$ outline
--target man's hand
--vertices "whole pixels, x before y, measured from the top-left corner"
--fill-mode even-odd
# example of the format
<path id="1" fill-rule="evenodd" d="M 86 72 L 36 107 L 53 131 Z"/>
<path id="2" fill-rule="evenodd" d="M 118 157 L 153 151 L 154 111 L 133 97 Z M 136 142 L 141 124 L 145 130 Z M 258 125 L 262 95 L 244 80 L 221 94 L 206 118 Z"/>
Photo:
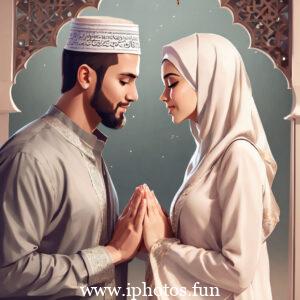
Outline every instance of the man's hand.
<path id="1" fill-rule="evenodd" d="M 143 192 L 141 187 L 137 187 L 129 202 L 119 218 L 118 222 L 117 222 L 113 237 L 109 244 L 106 247 L 110 254 L 112 258 L 114 264 L 116 264 L 129 260 L 134 257 L 138 249 L 141 242 L 143 227 L 144 216 L 147 208 L 146 202 L 143 198 Z"/>
<path id="2" fill-rule="evenodd" d="M 163 238 L 169 238 L 173 236 L 173 234 L 169 219 L 163 211 L 153 191 L 151 191 L 146 185 L 144 189 L 145 190 L 145 194 L 147 201 L 147 210 L 145 214 L 143 232 L 143 240 L 146 248 L 149 252 L 154 243 Z"/>

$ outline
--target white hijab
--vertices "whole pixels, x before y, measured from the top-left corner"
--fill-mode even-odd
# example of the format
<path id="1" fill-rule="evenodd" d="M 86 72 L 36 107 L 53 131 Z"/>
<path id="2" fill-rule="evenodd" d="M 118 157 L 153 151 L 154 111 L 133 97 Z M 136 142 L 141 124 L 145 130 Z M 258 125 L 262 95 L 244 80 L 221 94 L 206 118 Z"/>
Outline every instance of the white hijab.
<path id="1" fill-rule="evenodd" d="M 173 200 L 171 207 L 171 214 L 178 198 L 183 190 L 187 191 L 196 185 L 205 173 L 209 172 L 214 163 L 221 157 L 232 142 L 238 139 L 248 140 L 258 151 L 265 164 L 269 184 L 264 193 L 264 211 L 263 224 L 264 240 L 268 237 L 279 220 L 280 211 L 272 193 L 271 186 L 277 170 L 277 166 L 272 154 L 256 107 L 253 98 L 249 79 L 243 62 L 239 53 L 232 43 L 223 37 L 215 34 L 197 33 L 175 41 L 163 47 L 163 60 L 168 59 L 197 92 L 198 99 L 197 108 L 197 122 L 191 121 L 190 126 L 196 145 L 196 149 L 188 165 L 182 185 Z"/>

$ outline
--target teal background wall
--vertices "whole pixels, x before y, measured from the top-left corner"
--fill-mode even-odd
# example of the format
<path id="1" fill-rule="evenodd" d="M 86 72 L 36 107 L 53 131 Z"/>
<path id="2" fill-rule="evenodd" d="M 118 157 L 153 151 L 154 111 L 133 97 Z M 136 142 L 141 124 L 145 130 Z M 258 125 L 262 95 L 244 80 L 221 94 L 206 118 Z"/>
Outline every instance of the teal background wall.
<path id="1" fill-rule="evenodd" d="M 105 152 L 105 157 L 118 192 L 122 208 L 128 200 L 135 186 L 145 182 L 154 189 L 162 205 L 168 210 L 172 199 L 182 180 L 186 165 L 194 149 L 194 143 L 189 132 L 188 122 L 178 126 L 172 124 L 163 104 L 158 100 L 163 88 L 160 77 L 161 46 L 171 41 L 196 32 L 210 32 L 220 34 L 231 40 L 240 52 L 244 60 L 252 85 L 254 98 L 262 119 L 273 153 L 278 164 L 278 172 L 274 184 L 274 191 L 281 209 L 281 222 L 269 240 L 268 246 L 270 255 L 272 288 L 275 300 L 287 299 L 288 236 L 290 127 L 289 122 L 282 119 L 290 112 L 292 95 L 282 74 L 273 68 L 273 63 L 263 54 L 253 49 L 249 49 L 249 36 L 241 26 L 232 24 L 232 17 L 229 11 L 220 8 L 217 0 L 195 0 L 183 1 L 178 7 L 175 0 L 103 0 L 99 11 L 92 8 L 85 9 L 81 15 L 108 15 L 131 19 L 140 25 L 142 51 L 141 72 L 138 82 L 139 100 L 127 113 L 128 122 L 125 128 L 116 131 L 100 128 L 110 137 Z M 26 69 L 19 73 L 12 91 L 15 102 L 22 112 L 14 114 L 10 117 L 10 134 L 44 113 L 51 104 L 55 103 L 60 94 L 61 77 L 60 72 L 61 52 L 69 30 L 69 24 L 66 24 L 58 34 L 58 48 L 50 47 L 42 50 L 31 58 Z M 130 266 L 130 275 L 131 285 L 138 284 L 143 276 L 143 264 L 135 259 Z"/>

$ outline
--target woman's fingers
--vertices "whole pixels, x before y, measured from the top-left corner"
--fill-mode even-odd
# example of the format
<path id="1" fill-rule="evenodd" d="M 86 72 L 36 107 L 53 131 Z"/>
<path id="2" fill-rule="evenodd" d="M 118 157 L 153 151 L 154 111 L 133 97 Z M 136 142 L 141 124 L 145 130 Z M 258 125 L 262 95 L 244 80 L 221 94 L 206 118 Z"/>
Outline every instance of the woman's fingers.
<path id="1" fill-rule="evenodd" d="M 146 245 L 147 241 L 147 236 L 149 228 L 149 219 L 147 211 L 147 205 L 146 203 L 146 208 L 144 217 L 143 228 L 143 234 L 142 232 L 144 244 Z"/>
<path id="2" fill-rule="evenodd" d="M 142 188 L 144 192 L 145 196 L 145 198 L 149 199 L 151 196 L 149 193 L 149 191 L 150 191 L 148 186 L 146 185 L 148 184 L 143 184 Z"/>
<path id="3" fill-rule="evenodd" d="M 156 197 L 154 192 L 152 189 L 151 194 L 152 198 L 155 203 L 158 210 L 162 215 L 166 215 L 157 199 L 157 197 Z"/>
<path id="4" fill-rule="evenodd" d="M 149 220 L 149 210 L 147 200 L 145 199 L 146 200 L 145 203 L 145 209 L 144 220 L 143 227 L 143 231 L 144 233 L 147 228 L 148 228 Z"/>
<path id="5" fill-rule="evenodd" d="M 153 202 L 153 197 L 149 188 L 146 184 L 144 184 L 144 188 L 148 204 L 150 212 L 150 214 L 155 214 L 157 213 L 156 209 L 156 205 L 154 201 Z"/>
<path id="6" fill-rule="evenodd" d="M 147 185 L 146 191 L 147 189 L 147 194 L 154 206 L 160 214 L 164 215 L 164 211 L 163 213 L 161 206 L 156 197 L 153 190 L 151 192 L 150 190 L 148 186 Z"/>
<path id="7" fill-rule="evenodd" d="M 152 201 L 154 202 L 156 206 L 159 210 L 160 212 L 161 208 L 161 207 L 152 189 L 150 192 L 150 193 Z"/>
<path id="8" fill-rule="evenodd" d="M 159 214 L 155 204 L 151 198 L 149 199 L 148 199 L 149 215 L 150 219 L 153 218 L 157 217 Z"/>

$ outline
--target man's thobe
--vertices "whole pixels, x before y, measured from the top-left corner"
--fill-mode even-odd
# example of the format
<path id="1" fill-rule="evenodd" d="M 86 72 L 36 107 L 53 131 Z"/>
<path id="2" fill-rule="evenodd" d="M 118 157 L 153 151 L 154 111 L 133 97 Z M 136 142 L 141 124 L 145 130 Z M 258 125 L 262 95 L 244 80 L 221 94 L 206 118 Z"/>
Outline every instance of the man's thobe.
<path id="1" fill-rule="evenodd" d="M 115 268 L 104 245 L 112 238 L 118 207 L 115 189 L 102 159 L 102 152 L 106 139 L 97 129 L 92 135 L 82 129 L 56 107 L 52 106 L 44 116 L 26 126 L 16 133 L 0 150 L 0 298 L 15 297 L 19 299 L 29 299 L 33 296 L 43 299 L 69 299 L 83 295 L 81 287 L 92 286 L 126 287 L 127 275 L 126 263 Z"/>

